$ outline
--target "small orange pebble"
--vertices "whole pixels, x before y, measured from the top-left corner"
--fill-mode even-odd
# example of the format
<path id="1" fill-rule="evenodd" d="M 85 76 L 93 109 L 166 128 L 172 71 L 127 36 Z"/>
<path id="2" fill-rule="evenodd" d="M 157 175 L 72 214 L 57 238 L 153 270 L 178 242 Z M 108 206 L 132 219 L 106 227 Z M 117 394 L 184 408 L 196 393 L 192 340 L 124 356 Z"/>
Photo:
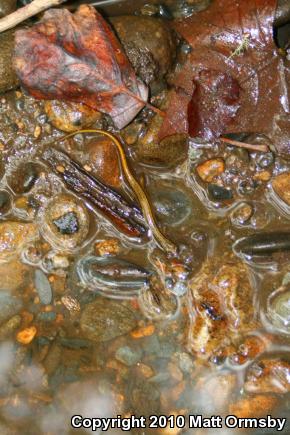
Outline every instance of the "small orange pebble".
<path id="1" fill-rule="evenodd" d="M 155 327 L 153 324 L 149 324 L 151 325 L 146 326 L 136 329 L 131 332 L 131 336 L 136 339 L 144 337 L 151 336 L 155 331 Z"/>
<path id="2" fill-rule="evenodd" d="M 56 165 L 56 170 L 61 173 L 64 173 L 65 172 L 65 168 L 63 166 L 59 165 L 57 167 Z"/>
<path id="3" fill-rule="evenodd" d="M 92 169 L 89 165 L 85 164 L 83 167 L 87 172 L 91 172 L 92 170 Z"/>
<path id="4" fill-rule="evenodd" d="M 120 251 L 120 245 L 118 240 L 116 239 L 106 239 L 108 240 L 103 240 L 96 243 L 95 246 L 95 250 L 97 254 L 101 256 L 114 255 L 118 254 Z"/>
<path id="5" fill-rule="evenodd" d="M 27 207 L 28 201 L 26 197 L 20 196 L 22 197 L 17 198 L 14 203 L 17 208 L 23 208 Z"/>
<path id="6" fill-rule="evenodd" d="M 51 305 L 45 305 L 43 309 L 43 311 L 48 312 L 49 312 L 53 311 L 54 307 Z"/>
<path id="7" fill-rule="evenodd" d="M 40 302 L 40 300 L 38 296 L 37 295 L 34 299 L 34 304 L 39 304 Z"/>
<path id="8" fill-rule="evenodd" d="M 235 403 L 229 405 L 229 413 L 236 416 L 238 418 L 255 418 L 266 415 L 277 405 L 279 400 L 276 396 L 266 395 L 252 395 L 254 396 L 249 396 L 242 398 Z"/>
<path id="9" fill-rule="evenodd" d="M 214 159 L 210 159 L 200 164 L 196 167 L 196 171 L 200 178 L 205 182 L 210 183 L 218 176 L 222 174 L 225 170 L 225 164 L 222 158 L 214 158 Z"/>
<path id="10" fill-rule="evenodd" d="M 265 171 L 261 171 L 255 174 L 253 178 L 256 180 L 266 182 L 270 180 L 271 178 L 271 173 L 269 171 L 263 170 Z"/>
<path id="11" fill-rule="evenodd" d="M 51 274 L 48 278 L 49 282 L 54 282 L 55 281 L 55 277 L 52 275 Z"/>
<path id="12" fill-rule="evenodd" d="M 26 328 L 21 331 L 18 332 L 16 338 L 19 343 L 24 344 L 29 344 L 34 338 L 37 332 L 37 330 L 35 326 L 31 326 Z"/>

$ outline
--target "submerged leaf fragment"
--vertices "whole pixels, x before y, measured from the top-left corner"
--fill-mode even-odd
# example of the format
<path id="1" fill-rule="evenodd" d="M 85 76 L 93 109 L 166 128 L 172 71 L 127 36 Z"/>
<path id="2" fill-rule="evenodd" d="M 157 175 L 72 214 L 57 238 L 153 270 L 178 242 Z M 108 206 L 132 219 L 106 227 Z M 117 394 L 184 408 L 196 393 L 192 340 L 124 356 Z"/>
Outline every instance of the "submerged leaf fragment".
<path id="1" fill-rule="evenodd" d="M 31 28 L 17 30 L 15 40 L 14 66 L 22 84 L 35 98 L 46 99 L 56 99 L 83 103 L 91 108 L 110 115 L 118 129 L 127 125 L 146 104 L 148 93 L 147 87 L 138 80 L 119 42 L 107 23 L 93 7 L 88 5 L 81 5 L 75 14 L 71 14 L 67 9 L 51 9 L 45 13 L 42 20 Z"/>

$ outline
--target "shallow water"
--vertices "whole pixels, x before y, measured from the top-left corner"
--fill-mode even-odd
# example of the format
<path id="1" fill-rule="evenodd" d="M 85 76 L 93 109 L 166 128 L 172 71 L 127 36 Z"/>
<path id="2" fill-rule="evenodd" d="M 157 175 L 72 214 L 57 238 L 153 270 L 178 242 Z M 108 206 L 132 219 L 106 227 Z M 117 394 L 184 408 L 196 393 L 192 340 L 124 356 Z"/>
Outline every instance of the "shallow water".
<path id="1" fill-rule="evenodd" d="M 290 170 L 290 163 L 269 153 L 263 160 L 260 154 L 226 146 L 212 146 L 191 142 L 185 159 L 171 168 L 141 164 L 133 144 L 128 149 L 129 163 L 147 191 L 159 225 L 165 235 L 180 247 L 180 259 L 170 262 L 150 237 L 130 237 L 122 233 L 105 217 L 90 204 L 71 192 L 43 159 L 43 152 L 61 133 L 50 125 L 41 103 L 18 91 L 5 94 L 0 101 L 0 141 L 5 173 L 1 181 L 1 190 L 9 193 L 10 207 L 0 216 L 1 222 L 20 221 L 37 227 L 20 230 L 15 249 L 0 257 L 0 433 L 36 435 L 87 433 L 91 430 L 71 429 L 70 421 L 73 414 L 89 417 L 147 416 L 147 428 L 131 429 L 133 434 L 162 433 L 166 434 L 235 433 L 232 429 L 204 430 L 188 428 L 148 428 L 151 415 L 180 415 L 187 421 L 190 414 L 208 416 L 233 414 L 259 416 L 289 417 L 290 404 L 289 291 L 289 245 L 283 252 L 273 249 L 256 256 L 235 249 L 238 240 L 257 232 L 289 231 L 289 209 L 271 187 L 273 177 Z M 199 177 L 197 167 L 209 159 L 223 159 L 226 169 L 213 181 L 231 192 L 231 197 L 213 198 L 208 182 Z M 82 160 L 91 136 L 79 135 L 56 146 L 84 166 Z M 12 184 L 19 174 L 16 169 L 27 162 L 39 163 L 41 169 L 34 179 L 29 172 L 29 191 L 16 191 Z M 130 203 L 136 201 L 121 172 L 121 187 L 115 189 Z M 268 170 L 270 179 L 255 183 L 262 170 Z M 277 292 L 287 295 L 276 303 L 271 300 Z M 273 433 L 273 429 L 255 431 L 247 429 L 247 433 Z M 274 361 L 275 367 L 264 373 L 268 361 Z M 110 429 L 109 433 L 123 433 L 120 429 Z M 290 433 L 289 423 L 282 433 Z M 20 176 L 19 187 L 25 184 Z"/>

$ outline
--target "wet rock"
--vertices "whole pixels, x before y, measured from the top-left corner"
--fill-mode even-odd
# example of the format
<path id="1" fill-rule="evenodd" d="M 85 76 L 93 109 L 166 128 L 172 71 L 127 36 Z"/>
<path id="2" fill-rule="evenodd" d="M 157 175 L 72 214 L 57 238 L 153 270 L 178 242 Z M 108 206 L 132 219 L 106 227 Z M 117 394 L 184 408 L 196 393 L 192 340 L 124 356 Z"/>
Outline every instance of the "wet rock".
<path id="1" fill-rule="evenodd" d="M 275 160 L 274 154 L 270 152 L 266 153 L 258 153 L 257 157 L 256 157 L 255 161 L 258 166 L 263 169 L 268 168 L 273 165 L 273 164 Z"/>
<path id="2" fill-rule="evenodd" d="M 102 240 L 96 243 L 95 246 L 95 250 L 96 254 L 103 257 L 104 256 L 116 255 L 120 253 L 121 249 L 121 246 L 118 240 L 119 239 L 115 239 L 109 238 L 111 239 Z"/>
<path id="3" fill-rule="evenodd" d="M 188 138 L 184 135 L 177 134 L 167 137 L 160 141 L 158 137 L 159 132 L 162 122 L 162 118 L 158 115 L 156 115 L 151 122 L 147 131 L 138 141 L 136 145 L 136 153 L 138 157 L 138 160 L 147 165 L 158 167 L 172 168 L 183 162 L 187 158 L 188 142 Z"/>
<path id="4" fill-rule="evenodd" d="M 225 171 L 225 164 L 222 158 L 217 158 L 215 159 L 210 159 L 197 166 L 196 169 L 197 173 L 202 180 L 206 182 L 210 183 L 217 177 Z"/>
<path id="5" fill-rule="evenodd" d="M 174 355 L 174 359 L 177 361 L 180 368 L 184 373 L 191 373 L 194 367 L 194 364 L 192 356 L 185 352 L 178 352 Z"/>
<path id="6" fill-rule="evenodd" d="M 233 194 L 232 191 L 221 186 L 214 184 L 209 184 L 208 187 L 208 191 L 210 199 L 214 201 L 219 201 L 230 200 L 233 198 Z"/>
<path id="7" fill-rule="evenodd" d="M 13 68 L 12 59 L 12 52 L 14 48 L 14 31 L 7 31 L 0 34 L 0 45 L 1 49 L 0 62 L 0 93 L 2 93 L 14 88 L 15 88 L 19 85 L 19 81 Z"/>
<path id="8" fill-rule="evenodd" d="M 1 190 L 0 193 L 0 216 L 3 216 L 10 212 L 11 208 L 11 197 L 9 193 L 7 191 Z"/>
<path id="9" fill-rule="evenodd" d="M 259 185 L 258 181 L 257 181 L 254 179 L 245 179 L 247 180 L 242 180 L 238 185 L 238 192 L 242 195 L 252 195 L 255 191 Z"/>
<path id="10" fill-rule="evenodd" d="M 96 127 L 101 129 L 102 114 L 80 103 L 69 103 L 61 101 L 55 100 L 45 101 L 45 111 L 47 115 L 49 120 L 53 126 L 65 132 L 71 132 L 79 130 L 83 128 L 92 126 L 93 124 L 97 123 Z"/>
<path id="11" fill-rule="evenodd" d="M 36 270 L 35 271 L 34 279 L 35 287 L 37 292 L 41 303 L 45 305 L 47 305 L 51 304 L 52 300 L 52 291 L 51 286 L 48 279 L 44 273 L 39 269 L 38 269 Z"/>
<path id="12" fill-rule="evenodd" d="M 267 315 L 269 319 L 275 328 L 276 327 L 280 331 L 285 333 L 290 334 L 290 291 L 288 287 L 281 287 L 270 295 L 267 301 Z"/>
<path id="13" fill-rule="evenodd" d="M 259 394 L 264 393 L 271 393 L 284 394 L 290 392 L 290 363 L 279 359 L 269 359 L 260 360 L 251 365 L 247 371 L 244 387 L 246 392 Z"/>
<path id="14" fill-rule="evenodd" d="M 135 316 L 133 312 L 123 305 L 114 301 L 106 299 L 97 299 L 97 300 L 85 306 L 81 316 L 80 325 L 82 332 L 88 339 L 99 342 L 107 341 L 127 333 L 136 327 L 137 324 Z"/>
<path id="15" fill-rule="evenodd" d="M 0 290 L 0 324 L 1 324 L 8 320 L 19 312 L 22 306 L 22 304 L 21 300 L 11 295 L 8 291 L 4 290 Z"/>
<path id="16" fill-rule="evenodd" d="M 119 158 L 118 153 L 115 146 L 112 141 L 106 138 L 92 140 L 87 144 L 85 149 L 88 154 L 88 163 L 92 171 L 95 176 L 106 184 L 117 188 L 121 186 L 121 175 L 119 163 Z"/>
<path id="17" fill-rule="evenodd" d="M 283 231 L 278 231 L 274 232 L 262 232 L 250 235 L 250 236 L 239 239 L 235 242 L 233 246 L 233 250 L 239 255 L 257 256 L 261 256 L 270 255 L 274 253 L 284 252 L 290 250 L 290 236 L 289 232 Z"/>
<path id="18" fill-rule="evenodd" d="M 190 324 L 188 338 L 188 348 L 201 357 L 211 357 L 218 354 L 225 355 L 229 352 L 233 343 L 239 335 L 239 337 L 257 328 L 256 322 L 254 317 L 253 298 L 253 293 L 246 266 L 232 254 L 226 254 L 213 258 L 205 262 L 201 270 L 192 280 L 189 285 L 191 290 L 189 294 L 190 298 Z"/>
<path id="19" fill-rule="evenodd" d="M 16 170 L 12 172 L 12 173 L 8 178 L 8 183 L 11 188 L 15 194 L 21 194 L 29 192 L 33 187 L 39 176 L 41 172 L 42 168 L 41 166 L 37 164 L 32 162 L 23 163 L 18 166 Z"/>
<path id="20" fill-rule="evenodd" d="M 41 230 L 45 239 L 49 242 L 56 248 L 69 251 L 74 249 L 82 244 L 85 240 L 88 234 L 90 225 L 89 216 L 83 204 L 74 197 L 67 194 L 60 194 L 50 201 L 46 207 L 42 212 L 42 223 Z"/>
<path id="21" fill-rule="evenodd" d="M 240 203 L 234 210 L 230 215 L 231 221 L 234 225 L 242 225 L 249 221 L 252 216 L 254 211 L 252 206 L 250 204 L 246 203 Z"/>
<path id="22" fill-rule="evenodd" d="M 62 346 L 71 349 L 78 349 L 91 348 L 92 346 L 92 342 L 86 339 L 74 338 L 63 337 L 59 339 Z"/>
<path id="23" fill-rule="evenodd" d="M 138 348 L 132 348 L 128 346 L 123 346 L 125 347 L 121 347 L 116 351 L 115 358 L 119 361 L 128 366 L 132 366 L 136 364 L 141 359 L 142 355 L 142 350 Z"/>
<path id="24" fill-rule="evenodd" d="M 6 221 L 0 223 L 0 262 L 7 261 L 11 259 L 16 256 L 22 249 L 26 243 L 37 237 L 37 226 L 32 223 L 25 223 L 13 221 Z"/>
<path id="25" fill-rule="evenodd" d="M 87 256 L 80 260 L 77 265 L 77 273 L 83 285 L 104 295 L 119 298 L 134 296 L 147 284 L 150 272 L 143 268 L 133 263 L 113 257 L 105 257 Z"/>
<path id="26" fill-rule="evenodd" d="M 234 415 L 238 418 L 254 418 L 263 417 L 268 414 L 270 414 L 279 402 L 279 398 L 274 395 L 243 395 L 240 399 L 234 402 L 229 405 L 229 414 Z M 266 431 L 265 433 L 270 432 Z M 259 433 L 262 435 L 262 432 Z"/>
<path id="27" fill-rule="evenodd" d="M 79 230 L 79 225 L 78 221 L 77 216 L 74 212 L 69 212 L 52 221 L 60 233 L 64 235 L 70 235 L 78 232 Z"/>
<path id="28" fill-rule="evenodd" d="M 30 269 L 25 265 L 21 262 L 17 260 L 11 260 L 13 261 L 3 263 L 2 265 L 0 262 L 0 277 L 1 287 L 11 291 L 15 290 L 20 287 L 27 285 L 30 277 Z"/>
<path id="29" fill-rule="evenodd" d="M 275 177 L 272 182 L 272 186 L 274 191 L 279 197 L 282 201 L 284 201 L 289 207 L 290 205 L 290 172 L 285 172 Z"/>
<path id="30" fill-rule="evenodd" d="M 191 199 L 187 193 L 183 191 L 176 186 L 170 184 L 166 185 L 160 185 L 160 179 L 157 184 L 153 183 L 153 187 L 149 186 L 150 198 L 156 212 L 158 219 L 163 223 L 170 225 L 174 227 L 183 224 L 188 217 L 192 215 L 193 211 Z"/>
<path id="31" fill-rule="evenodd" d="M 1 0 L 0 7 L 0 18 L 1 18 L 13 12 L 16 8 L 17 0 Z"/>
<path id="32" fill-rule="evenodd" d="M 130 390 L 129 395 L 133 413 L 135 415 L 158 415 L 160 393 L 157 387 L 153 384 L 140 379 L 133 379 L 131 385 L 128 390 Z"/>
<path id="33" fill-rule="evenodd" d="M 170 319 L 174 318 L 177 314 L 179 310 L 179 301 L 177 297 L 172 293 L 163 287 L 161 283 L 153 282 L 156 280 L 152 279 L 149 287 L 142 290 L 139 296 L 139 303 L 142 310 L 144 314 L 148 319 L 161 320 Z"/>
<path id="34" fill-rule="evenodd" d="M 123 16 L 111 18 L 111 22 L 124 48 L 126 53 L 138 76 L 147 84 L 152 84 L 154 81 L 162 79 L 171 67 L 175 58 L 176 50 L 176 40 L 169 27 L 162 21 L 152 17 Z"/>
<path id="35" fill-rule="evenodd" d="M 21 323 L 21 317 L 20 315 L 16 315 L 12 317 L 7 321 L 0 326 L 0 340 L 4 340 L 11 336 L 11 335 L 15 333 L 15 332 L 19 327 Z"/>

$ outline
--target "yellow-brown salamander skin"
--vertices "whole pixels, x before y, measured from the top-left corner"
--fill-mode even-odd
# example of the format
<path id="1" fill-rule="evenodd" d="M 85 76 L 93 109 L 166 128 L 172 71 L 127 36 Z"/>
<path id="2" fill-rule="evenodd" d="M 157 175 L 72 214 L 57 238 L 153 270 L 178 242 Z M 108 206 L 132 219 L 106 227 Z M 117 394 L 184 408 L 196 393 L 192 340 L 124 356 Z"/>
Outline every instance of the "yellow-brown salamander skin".
<path id="1" fill-rule="evenodd" d="M 148 199 L 144 191 L 139 183 L 132 174 L 127 162 L 126 154 L 120 141 L 117 137 L 110 133 L 104 130 L 98 129 L 84 129 L 69 134 L 57 139 L 57 142 L 65 140 L 78 134 L 94 133 L 109 137 L 115 145 L 118 151 L 120 158 L 122 168 L 126 178 L 130 186 L 134 192 L 140 204 L 145 219 L 156 241 L 161 248 L 165 251 L 170 254 L 177 254 L 177 247 L 169 240 L 162 234 L 157 225 Z"/>

